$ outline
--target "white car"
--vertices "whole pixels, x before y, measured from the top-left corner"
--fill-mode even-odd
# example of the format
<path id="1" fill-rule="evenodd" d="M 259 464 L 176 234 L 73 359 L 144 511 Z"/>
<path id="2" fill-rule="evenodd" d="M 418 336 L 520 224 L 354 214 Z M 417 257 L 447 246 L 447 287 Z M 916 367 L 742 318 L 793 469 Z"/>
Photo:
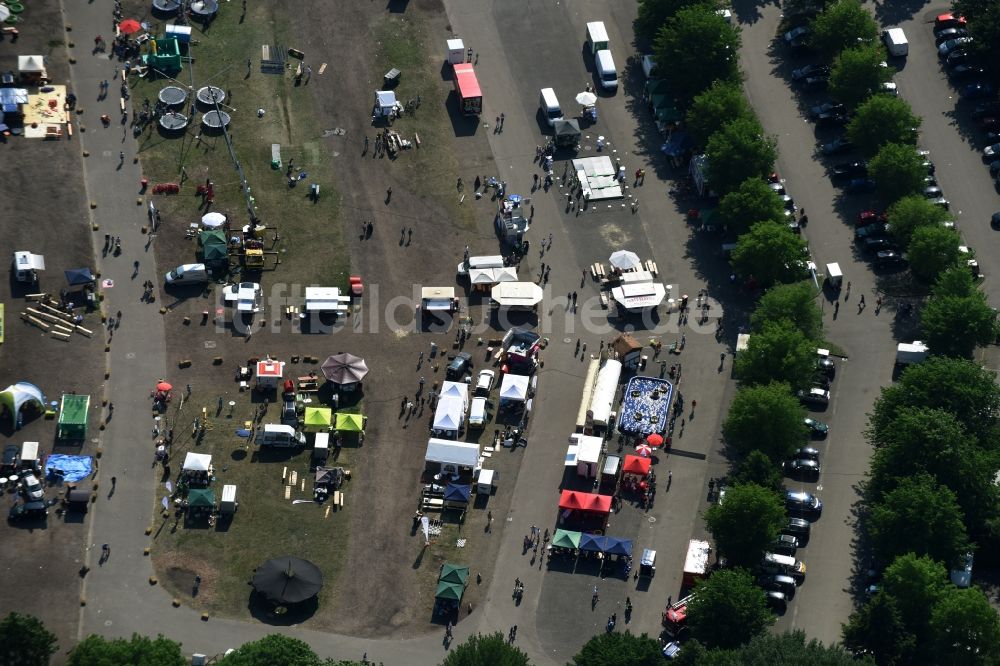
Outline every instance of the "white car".
<path id="1" fill-rule="evenodd" d="M 487 398 L 483 397 L 475 397 L 472 401 L 470 410 L 469 421 L 470 427 L 476 427 L 480 428 L 484 426 L 488 420 L 488 405 Z"/>
<path id="2" fill-rule="evenodd" d="M 29 473 L 22 476 L 23 491 L 29 502 L 30 501 L 40 501 L 44 499 L 44 489 L 34 474 Z"/>
<path id="3" fill-rule="evenodd" d="M 493 386 L 495 375 L 495 371 L 488 369 L 483 369 L 478 373 L 475 391 L 476 396 L 488 396 Z"/>

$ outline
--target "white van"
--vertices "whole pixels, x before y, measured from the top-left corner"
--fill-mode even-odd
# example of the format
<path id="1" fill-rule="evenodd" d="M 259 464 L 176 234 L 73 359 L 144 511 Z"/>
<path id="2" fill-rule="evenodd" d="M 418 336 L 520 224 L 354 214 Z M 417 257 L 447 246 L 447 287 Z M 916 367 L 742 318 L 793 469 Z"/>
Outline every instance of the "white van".
<path id="1" fill-rule="evenodd" d="M 605 50 L 609 49 L 609 40 L 604 23 L 600 21 L 587 23 L 587 42 L 592 54 L 601 50 Z"/>
<path id="2" fill-rule="evenodd" d="M 883 30 L 882 36 L 890 55 L 894 57 L 904 57 L 908 55 L 908 41 L 902 28 L 895 27 Z"/>
<path id="3" fill-rule="evenodd" d="M 617 70 L 610 50 L 601 50 L 596 53 L 595 58 L 595 66 L 598 78 L 602 88 L 610 90 L 615 90 L 618 86 Z"/>
<path id="4" fill-rule="evenodd" d="M 483 427 L 486 423 L 488 419 L 487 412 L 487 399 L 483 397 L 477 397 L 472 400 L 470 411 L 469 420 L 470 427 Z"/>
<path id="5" fill-rule="evenodd" d="M 195 284 L 208 282 L 210 277 L 206 268 L 205 264 L 197 263 L 195 264 L 187 264 L 181 265 L 166 274 L 165 278 L 166 284 Z"/>
<path id="6" fill-rule="evenodd" d="M 261 446 L 289 447 L 305 445 L 306 439 L 304 434 L 298 432 L 292 427 L 288 425 L 270 424 L 265 424 L 262 430 L 258 432 L 257 442 Z"/>
<path id="7" fill-rule="evenodd" d="M 553 126 L 556 120 L 563 120 L 563 114 L 553 88 L 543 88 L 540 92 L 540 108 L 549 126 Z"/>
<path id="8" fill-rule="evenodd" d="M 800 579 L 804 578 L 806 571 L 806 565 L 802 562 L 797 560 L 791 556 L 782 555 L 770 553 L 765 553 L 762 564 L 764 571 L 771 574 L 789 575 L 796 579 Z"/>

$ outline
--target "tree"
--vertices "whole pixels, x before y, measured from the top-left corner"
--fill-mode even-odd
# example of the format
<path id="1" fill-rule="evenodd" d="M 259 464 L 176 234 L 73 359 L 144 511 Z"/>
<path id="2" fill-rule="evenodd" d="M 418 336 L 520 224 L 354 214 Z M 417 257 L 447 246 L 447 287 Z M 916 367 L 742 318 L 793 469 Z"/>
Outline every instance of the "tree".
<path id="1" fill-rule="evenodd" d="M 891 435 L 892 424 L 904 409 L 909 407 L 935 409 L 950 413 L 963 428 L 977 437 L 982 446 L 994 432 L 996 415 L 1000 409 L 1000 390 L 994 372 L 968 360 L 932 357 L 922 363 L 910 366 L 901 375 L 898 382 L 882 389 L 881 395 L 876 401 L 869 422 L 868 436 L 873 445 L 878 446 Z"/>
<path id="2" fill-rule="evenodd" d="M 751 226 L 748 232 L 740 236 L 732 255 L 733 264 L 737 271 L 747 279 L 753 278 L 759 286 L 766 288 L 778 283 L 786 283 L 797 282 L 806 276 L 806 261 L 808 254 L 806 242 L 785 225 L 771 222 L 759 222 Z"/>
<path id="3" fill-rule="evenodd" d="M 661 65 L 659 71 L 677 97 L 685 104 L 717 80 L 737 82 L 739 78 L 738 53 L 740 46 L 740 34 L 737 28 L 726 21 L 711 4 L 699 4 L 678 10 L 676 14 L 660 27 L 654 42 L 654 60 Z"/>
<path id="4" fill-rule="evenodd" d="M 573 657 L 570 666 L 657 666 L 664 663 L 658 641 L 645 634 L 637 636 L 626 631 L 621 633 L 617 632 L 607 632 L 596 635 L 583 646 L 579 654 Z M 470 666 L 499 663 L 494 661 L 480 661 L 478 662 L 468 662 Z M 450 666 L 447 662 L 442 666 Z"/>
<path id="5" fill-rule="evenodd" d="M 829 80 L 829 89 L 831 96 L 851 110 L 856 109 L 885 83 L 891 79 L 891 71 L 881 65 L 886 55 L 879 44 L 865 44 L 846 49 L 837 56 L 832 65 Z M 875 97 L 887 97 L 882 94 Z M 874 154 L 875 149 L 869 154 Z"/>
<path id="6" fill-rule="evenodd" d="M 696 145 L 700 147 L 706 146 L 710 136 L 727 123 L 735 119 L 756 119 L 754 112 L 738 84 L 727 80 L 718 80 L 694 98 L 686 116 L 686 128 Z"/>
<path id="7" fill-rule="evenodd" d="M 119 639 L 106 639 L 97 635 L 91 635 L 75 646 L 70 653 L 67 663 L 71 666 L 99 666 L 117 664 L 128 664 L 132 666 L 183 666 L 189 662 L 181 652 L 181 644 L 158 635 L 155 640 L 138 634 L 133 634 L 131 640 Z"/>
<path id="8" fill-rule="evenodd" d="M 859 106 L 847 128 L 848 137 L 861 152 L 867 155 L 875 155 L 885 144 L 915 145 L 921 120 L 913 114 L 909 104 L 902 98 L 886 95 L 875 95 Z"/>
<path id="9" fill-rule="evenodd" d="M 751 326 L 756 330 L 761 330 L 766 323 L 783 320 L 789 321 L 808 338 L 815 340 L 822 340 L 823 332 L 822 312 L 816 303 L 817 292 L 812 284 L 807 281 L 785 285 L 778 285 L 767 290 L 758 303 L 751 317 Z"/>
<path id="10" fill-rule="evenodd" d="M 831 59 L 847 47 L 854 46 L 859 42 L 871 42 L 877 39 L 879 32 L 878 26 L 870 12 L 864 8 L 858 0 L 838 0 L 830 5 L 811 22 L 810 45 L 824 55 Z"/>
<path id="11" fill-rule="evenodd" d="M 721 196 L 737 190 L 748 179 L 762 179 L 773 170 L 777 156 L 776 141 L 764 135 L 762 127 L 755 118 L 737 118 L 730 121 L 709 137 L 706 149 L 708 180 L 713 190 Z M 750 219 L 750 223 L 762 221 Z"/>
<path id="12" fill-rule="evenodd" d="M 897 556 L 910 552 L 920 555 L 926 555 L 949 564 L 955 564 L 961 555 L 968 551 L 969 543 L 963 520 L 963 515 L 953 491 L 936 484 L 934 478 L 927 474 L 919 474 L 908 478 L 902 478 L 896 488 L 885 495 L 882 501 L 871 507 L 869 534 L 876 552 L 882 561 L 890 561 Z"/>
<path id="13" fill-rule="evenodd" d="M 995 0 L 956 0 L 952 6 L 952 10 L 958 15 L 966 17 L 969 33 L 974 39 L 972 46 L 974 51 L 980 56 L 983 62 L 1000 62 L 1000 17 Z"/>
<path id="14" fill-rule="evenodd" d="M 705 513 L 706 526 L 715 540 L 719 552 L 734 566 L 754 567 L 759 564 L 764 553 L 776 538 L 781 528 L 787 521 L 782 499 L 774 490 L 753 484 L 741 484 L 727 488 L 726 502 L 712 504 Z"/>
<path id="15" fill-rule="evenodd" d="M 759 450 L 752 450 L 737 465 L 729 480 L 733 485 L 744 484 L 755 484 L 779 493 L 783 484 L 783 478 L 775 464 L 767 454 Z"/>
<path id="16" fill-rule="evenodd" d="M 745 646 L 729 651 L 736 659 L 732 662 L 734 666 L 799 666 L 805 664 L 812 666 L 857 666 L 866 662 L 857 660 L 843 648 L 838 645 L 826 646 L 816 639 L 807 639 L 802 629 L 778 634 L 766 632 L 753 637 Z"/>
<path id="17" fill-rule="evenodd" d="M 902 247 L 907 247 L 915 230 L 925 226 L 939 226 L 948 219 L 949 213 L 944 209 L 932 203 L 920 194 L 902 197 L 888 208 L 887 217 L 891 229 L 891 233 L 899 242 Z M 913 154 L 916 155 L 916 151 L 912 150 Z M 890 144 L 895 146 L 900 144 Z M 876 185 L 880 181 L 876 180 Z"/>
<path id="18" fill-rule="evenodd" d="M 972 278 L 965 266 L 959 265 L 942 273 L 939 283 L 943 288 L 939 290 L 936 286 L 920 314 L 920 324 L 928 345 L 935 354 L 960 358 L 971 358 L 977 346 L 993 342 L 998 334 L 997 313 L 990 305 L 982 291 L 973 288 L 965 296 L 953 292 L 962 286 L 962 273 L 966 274 L 970 286 Z"/>
<path id="19" fill-rule="evenodd" d="M 944 594 L 948 580 L 946 569 L 944 565 L 926 556 L 908 554 L 897 558 L 888 566 L 883 575 L 883 592 L 895 600 L 903 623 L 915 636 L 926 636 L 930 618 L 930 610 Z"/>
<path id="20" fill-rule="evenodd" d="M 765 454 L 773 464 L 787 458 L 794 450 L 807 442 L 808 434 L 804 421 L 805 411 L 791 392 L 788 385 L 783 383 L 759 384 L 761 385 L 745 385 L 738 390 L 732 402 L 722 429 L 728 447 L 742 456 L 749 456 L 754 450 Z M 750 344 L 754 343 L 755 334 L 750 336 Z"/>
<path id="21" fill-rule="evenodd" d="M 919 194 L 923 189 L 926 170 L 923 164 L 923 158 L 911 145 L 890 143 L 881 147 L 869 163 L 868 172 L 875 182 L 878 194 L 885 203 L 894 202 L 906 196 Z M 931 207 L 939 210 L 943 209 L 928 202 Z"/>
<path id="22" fill-rule="evenodd" d="M 321 666 L 322 661 L 307 643 L 301 640 L 280 634 L 271 634 L 261 639 L 245 644 L 219 661 L 220 666 L 264 666 L 272 664 L 282 664 L 288 666 Z"/>
<path id="23" fill-rule="evenodd" d="M 883 592 L 878 592 L 872 599 L 851 614 L 848 621 L 842 628 L 843 642 L 847 648 L 856 652 L 865 651 L 871 654 L 879 665 L 893 666 L 911 663 L 917 642 L 916 636 L 906 627 L 895 598 Z"/>
<path id="24" fill-rule="evenodd" d="M 972 588 L 965 589 L 949 588 L 931 611 L 931 623 L 934 662 L 941 664 L 979 664 L 1000 662 L 1000 618 L 981 590 Z"/>
<path id="25" fill-rule="evenodd" d="M 471 636 L 464 642 L 452 648 L 440 666 L 478 666 L 482 664 L 496 664 L 500 666 L 527 666 L 530 662 L 527 655 L 520 649 L 512 645 L 508 644 L 500 632 L 486 635 L 476 634 Z"/>
<path id="26" fill-rule="evenodd" d="M 961 239 L 955 230 L 941 226 L 923 226 L 913 232 L 908 248 L 908 259 L 910 263 L 911 272 L 920 279 L 926 282 L 932 282 L 945 270 L 957 265 L 962 254 L 959 248 L 961 244 Z"/>
<path id="27" fill-rule="evenodd" d="M 638 7 L 638 14 L 634 25 L 636 33 L 647 39 L 653 39 L 661 27 L 680 10 L 694 5 L 705 4 L 710 4 L 714 7 L 716 3 L 703 0 L 640 0 Z"/>
<path id="28" fill-rule="evenodd" d="M 961 266 L 956 266 L 942 272 L 932 288 L 932 297 L 937 298 L 950 296 L 963 298 L 971 296 L 977 292 L 977 287 L 969 270 Z"/>
<path id="29" fill-rule="evenodd" d="M 787 383 L 794 391 L 808 388 L 816 366 L 816 342 L 808 338 L 786 320 L 765 324 L 762 330 L 751 335 L 746 349 L 735 358 L 735 369 L 737 378 L 746 385 L 763 384 L 774 381 Z"/>
<path id="30" fill-rule="evenodd" d="M 48 666 L 51 657 L 59 647 L 55 635 L 48 631 L 39 619 L 30 615 L 11 612 L 0 623 L 0 663 L 16 666 Z"/>
<path id="31" fill-rule="evenodd" d="M 750 573 L 742 569 L 722 569 L 697 584 L 694 598 L 689 602 L 687 620 L 693 636 L 708 647 L 735 648 L 747 642 L 753 637 L 765 631 L 776 619 L 767 607 L 764 594 L 754 583 Z"/>
<path id="32" fill-rule="evenodd" d="M 768 221 L 781 224 L 785 218 L 784 204 L 778 194 L 761 178 L 748 178 L 739 185 L 737 189 L 723 196 L 718 207 L 718 212 L 729 232 L 737 236 L 746 232 L 754 223 Z"/>

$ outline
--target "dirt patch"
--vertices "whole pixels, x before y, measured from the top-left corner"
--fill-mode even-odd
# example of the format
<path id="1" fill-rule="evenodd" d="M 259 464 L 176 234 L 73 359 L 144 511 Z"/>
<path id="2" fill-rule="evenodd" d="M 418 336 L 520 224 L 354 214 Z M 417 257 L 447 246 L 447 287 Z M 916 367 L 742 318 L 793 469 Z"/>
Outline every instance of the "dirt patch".
<path id="1" fill-rule="evenodd" d="M 219 573 L 210 560 L 175 551 L 161 553 L 154 560 L 154 564 L 162 577 L 161 584 L 174 595 L 181 598 L 196 597 L 199 603 L 209 607 L 216 603 L 216 594 L 218 589 Z M 195 581 L 200 575 L 200 583 Z"/>

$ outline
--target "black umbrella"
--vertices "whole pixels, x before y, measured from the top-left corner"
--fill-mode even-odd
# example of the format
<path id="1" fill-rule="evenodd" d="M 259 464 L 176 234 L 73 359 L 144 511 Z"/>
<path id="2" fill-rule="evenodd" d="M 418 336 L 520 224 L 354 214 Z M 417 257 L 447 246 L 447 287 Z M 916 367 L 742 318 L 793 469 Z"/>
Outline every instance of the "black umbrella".
<path id="1" fill-rule="evenodd" d="M 296 557 L 284 556 L 264 562 L 257 570 L 252 581 L 253 588 L 269 601 L 278 604 L 293 604 L 302 602 L 316 596 L 322 587 L 323 579 L 321 571 L 312 563 Z"/>

